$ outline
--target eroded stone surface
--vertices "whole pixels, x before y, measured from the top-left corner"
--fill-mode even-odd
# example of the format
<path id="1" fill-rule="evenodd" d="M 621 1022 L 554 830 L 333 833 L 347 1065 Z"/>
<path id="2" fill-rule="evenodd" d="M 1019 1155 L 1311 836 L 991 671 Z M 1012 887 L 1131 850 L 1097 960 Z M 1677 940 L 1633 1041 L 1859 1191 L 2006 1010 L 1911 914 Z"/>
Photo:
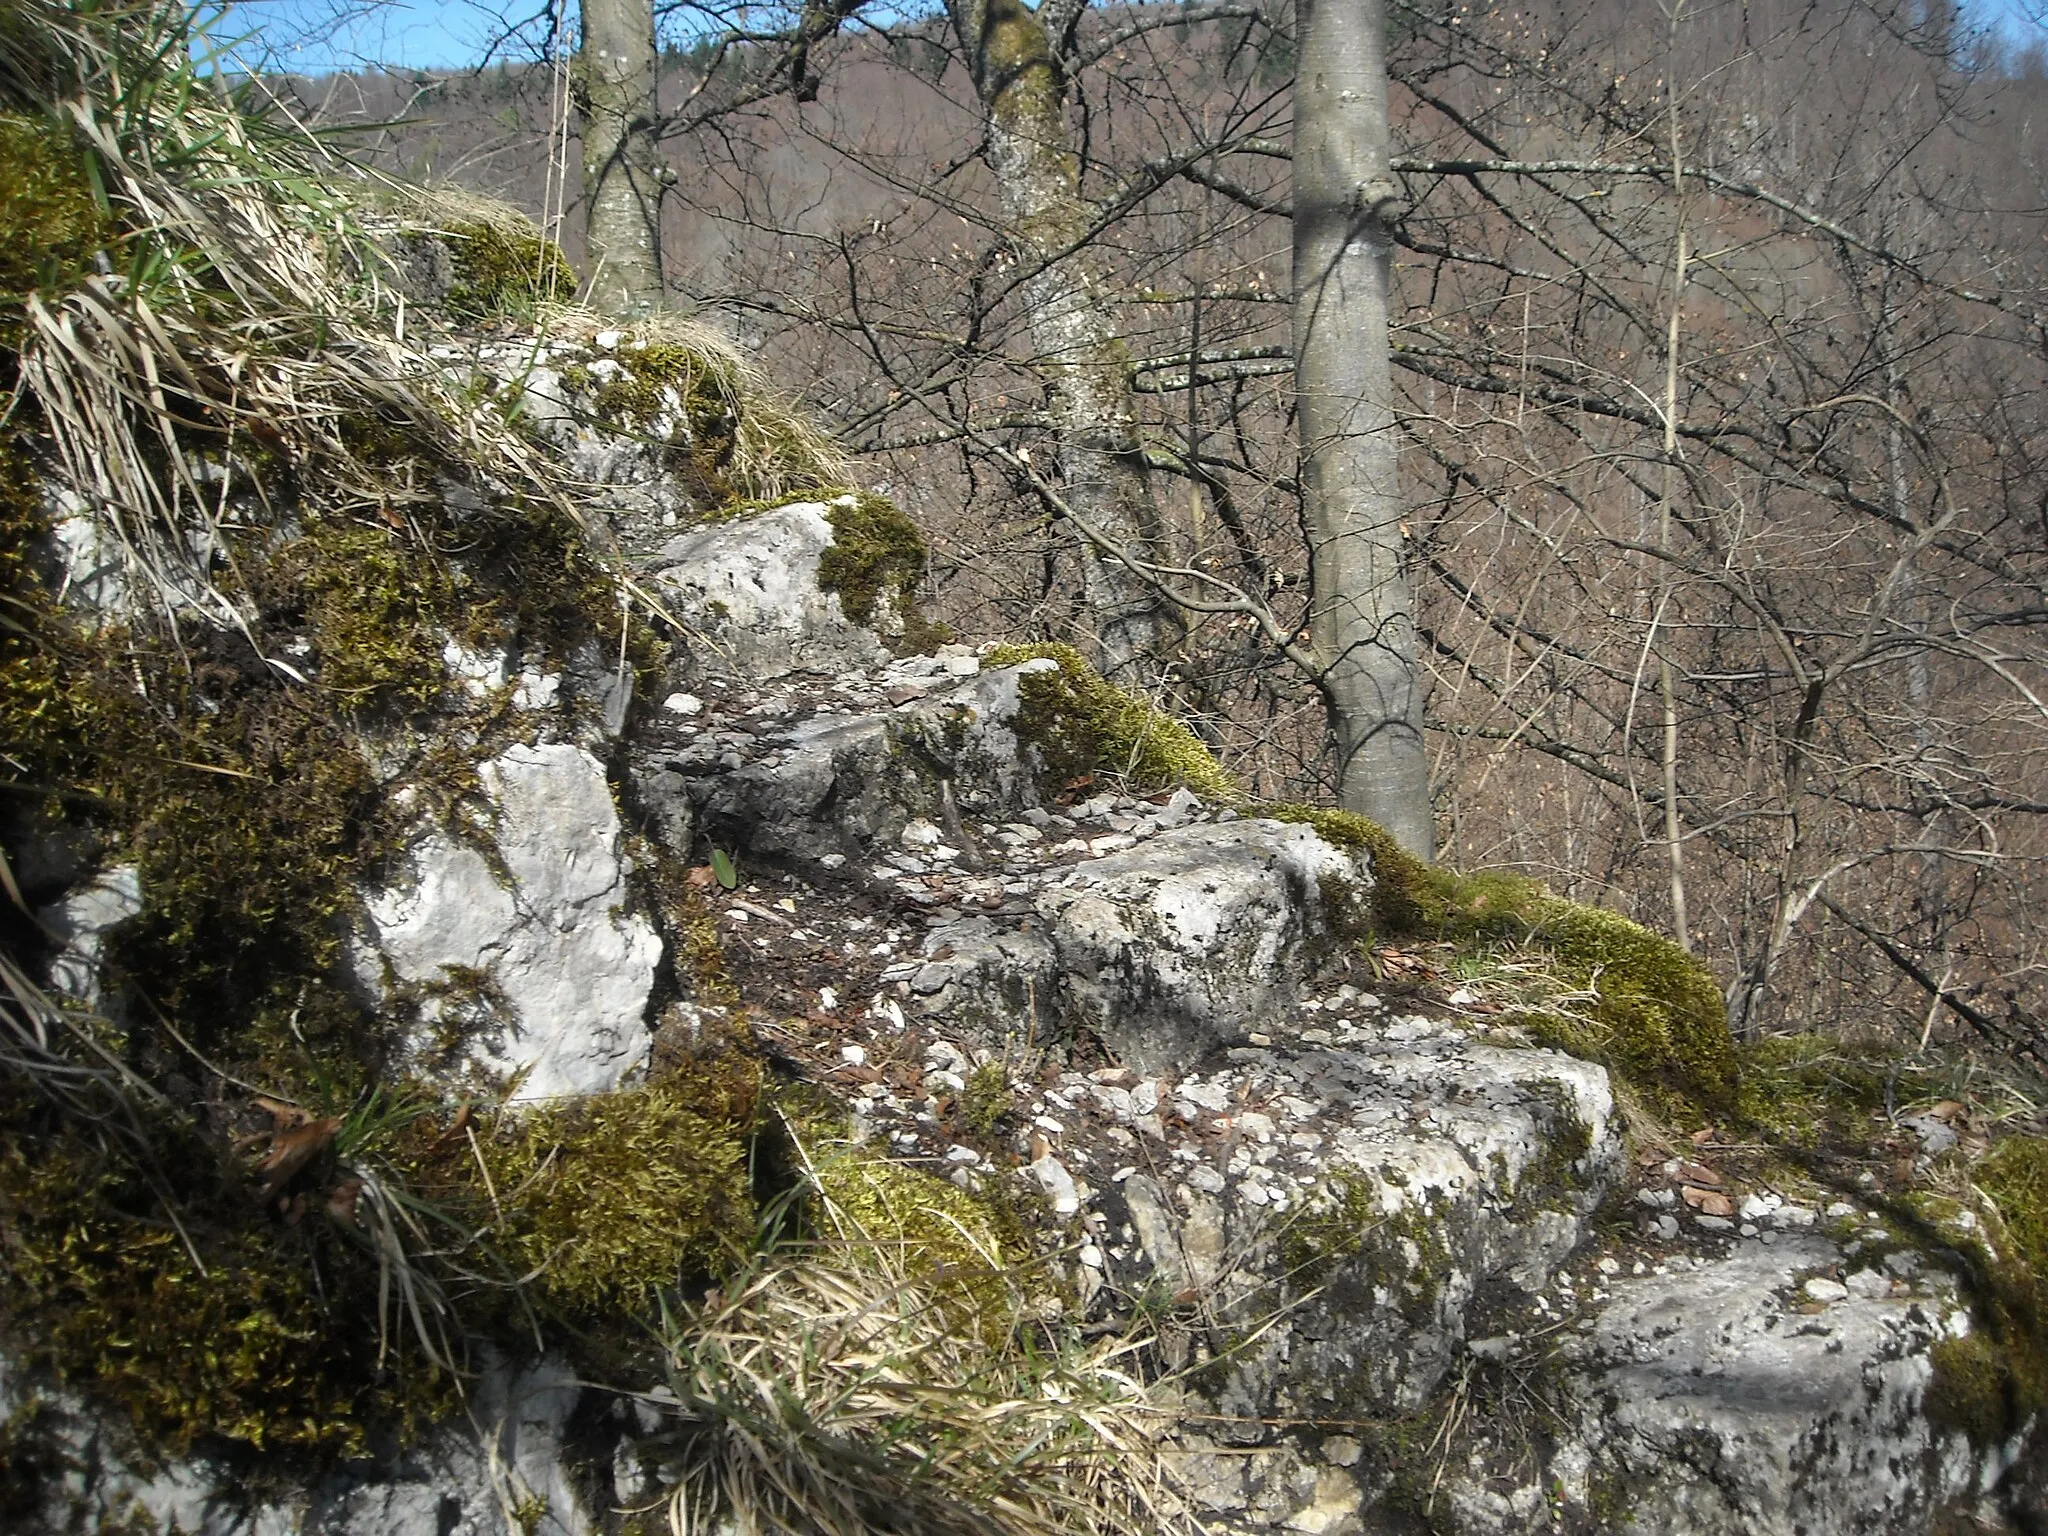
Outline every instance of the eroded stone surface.
<path id="1" fill-rule="evenodd" d="M 650 724 L 628 753 L 631 793 L 673 850 L 687 854 L 700 827 L 718 844 L 825 871 L 861 868 L 884 850 L 894 850 L 906 825 L 920 818 L 967 843 L 952 856 L 980 858 L 962 826 L 962 814 L 1014 816 L 1037 804 L 1038 790 L 1015 733 L 1020 676 L 1048 662 L 957 677 L 881 666 L 872 673 L 842 674 L 839 688 L 814 691 L 815 708 L 800 709 L 789 694 L 771 695 L 739 717 L 673 715 Z M 893 676 L 916 676 L 923 685 L 894 706 L 885 697 Z"/>
<path id="2" fill-rule="evenodd" d="M 1504 1476 L 1507 1460 L 1483 1447 L 1446 1480 L 1445 1497 L 1455 1530 L 1477 1536 L 1586 1525 L 1595 1516 L 1603 1529 L 1724 1536 L 1828 1536 L 1931 1529 L 1941 1509 L 1964 1506 L 2008 1472 L 2012 1452 L 1978 1454 L 1960 1433 L 1938 1431 L 1924 1411 L 1934 1343 L 1969 1326 L 1952 1276 L 1910 1254 L 1860 1259 L 1824 1236 L 1794 1235 L 1776 1241 L 1740 1240 L 1719 1255 L 1676 1255 L 1646 1275 L 1618 1277 L 1575 1332 L 1548 1349 L 1531 1337 L 1500 1341 L 1499 1359 L 1527 1368 L 1541 1357 L 1569 1433 L 1554 1436 L 1549 1456 Z M 1826 1303 L 1814 1302 L 1803 1281 L 1837 1274 Z"/>
<path id="3" fill-rule="evenodd" d="M 647 564 L 659 591 L 678 617 L 701 630 L 717 652 L 717 665 L 758 680 L 770 680 L 799 671 L 829 671 L 880 664 L 886 654 L 876 633 L 847 619 L 836 596 L 818 586 L 819 563 L 835 537 L 824 503 L 800 502 L 739 521 L 693 529 L 669 540 Z"/>
<path id="4" fill-rule="evenodd" d="M 1286 1012 L 1299 983 L 1334 941 L 1332 903 L 1356 900 L 1371 888 L 1370 870 L 1305 827 L 1262 821 L 1239 821 L 1223 826 L 1175 826 L 1140 846 L 1077 867 L 1036 899 L 1050 923 L 1063 1009 L 1077 1025 L 1095 1030 L 1131 1065 L 1151 1071 L 1198 1059 L 1212 1048 Z"/>
<path id="5" fill-rule="evenodd" d="M 428 1032 L 473 1013 L 481 1017 L 461 1053 L 494 1073 L 519 1080 L 522 1098 L 607 1091 L 643 1065 L 651 1038 L 647 1015 L 661 945 L 650 922 L 630 909 L 619 819 L 601 763 L 580 745 L 514 745 L 479 766 L 479 783 L 495 815 L 482 849 L 436 826 L 420 833 L 409 852 L 407 879 L 369 898 L 357 965 L 359 975 L 388 995 L 403 988 L 419 1009 Z"/>

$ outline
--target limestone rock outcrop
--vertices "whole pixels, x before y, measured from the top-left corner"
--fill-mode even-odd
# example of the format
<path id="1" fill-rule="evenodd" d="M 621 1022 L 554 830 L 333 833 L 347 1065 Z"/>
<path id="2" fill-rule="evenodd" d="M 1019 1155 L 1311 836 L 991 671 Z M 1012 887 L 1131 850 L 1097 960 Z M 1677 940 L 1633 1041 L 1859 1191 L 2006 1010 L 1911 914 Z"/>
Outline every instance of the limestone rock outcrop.
<path id="1" fill-rule="evenodd" d="M 478 761 L 474 825 L 422 815 L 353 940 L 358 985 L 418 1014 L 421 1060 L 438 1072 L 480 1071 L 535 1098 L 607 1092 L 642 1071 L 677 965 L 634 874 L 636 837 L 677 866 L 719 856 L 740 873 L 709 896 L 741 994 L 770 1022 L 783 1066 L 842 1094 L 866 1143 L 966 1188 L 1041 1202 L 1046 1263 L 1073 1319 L 1108 1328 L 1141 1312 L 1156 1319 L 1161 1406 L 1178 1410 L 1170 1466 L 1209 1531 L 1362 1535 L 1427 1528 L 1475 1536 L 1546 1530 L 1729 1533 L 1916 1532 L 1950 1516 L 2020 1519 L 2036 1440 L 1986 1446 L 1928 1415 L 1935 1347 L 1972 1326 L 1953 1264 L 1903 1247 L 1866 1211 L 1760 1198 L 1737 1219 L 1692 1209 L 1626 1153 L 1614 1082 L 1456 991 L 1425 1002 L 1383 986 L 1359 947 L 1379 873 L 1363 850 L 1193 794 L 1103 792 L 1073 805 L 1045 777 L 1028 680 L 1052 662 L 986 667 L 969 648 L 896 658 L 816 586 L 831 527 L 821 503 L 666 536 L 645 567 L 701 641 L 635 714 L 603 664 L 528 676 L 508 657 L 475 662 L 475 689 L 527 723 Z M 463 1422 L 305 1486 L 249 1500 L 230 1496 L 245 1469 L 200 1456 L 145 1474 L 69 1395 L 49 1400 L 80 1471 L 68 1486 L 73 1510 L 140 1509 L 186 1533 L 479 1534 L 514 1524 L 582 1536 L 664 1497 L 660 1475 L 634 1456 L 631 1409 L 549 1364 L 485 1374 Z M 120 874 L 67 900 L 66 990 L 89 997 L 95 935 L 121 915 Z M 959 1138 L 959 1103 L 994 1096 L 986 1136 Z M 460 1048 L 429 1062 L 427 1042 L 454 1032 Z"/>

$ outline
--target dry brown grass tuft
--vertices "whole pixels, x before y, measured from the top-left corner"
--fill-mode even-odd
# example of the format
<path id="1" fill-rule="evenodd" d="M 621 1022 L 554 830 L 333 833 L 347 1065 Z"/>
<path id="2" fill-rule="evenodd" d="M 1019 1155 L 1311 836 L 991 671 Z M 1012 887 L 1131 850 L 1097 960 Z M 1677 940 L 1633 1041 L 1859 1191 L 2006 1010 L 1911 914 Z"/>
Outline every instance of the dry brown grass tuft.
<path id="1" fill-rule="evenodd" d="M 812 1188 L 832 1242 L 816 1247 L 769 1250 L 693 1311 L 669 1318 L 670 1396 L 651 1399 L 671 1421 L 663 1449 L 681 1475 L 666 1503 L 674 1535 L 800 1533 L 804 1536 L 1163 1536 L 1202 1529 L 1173 1485 L 1160 1444 L 1170 1422 L 1139 1375 L 1143 1333 L 1086 1342 L 1057 1330 L 1023 1272 L 991 1270 L 1003 1283 L 976 1287 L 978 1326 L 961 1326 L 961 1296 L 914 1247 L 865 1230 L 855 1213 Z"/>

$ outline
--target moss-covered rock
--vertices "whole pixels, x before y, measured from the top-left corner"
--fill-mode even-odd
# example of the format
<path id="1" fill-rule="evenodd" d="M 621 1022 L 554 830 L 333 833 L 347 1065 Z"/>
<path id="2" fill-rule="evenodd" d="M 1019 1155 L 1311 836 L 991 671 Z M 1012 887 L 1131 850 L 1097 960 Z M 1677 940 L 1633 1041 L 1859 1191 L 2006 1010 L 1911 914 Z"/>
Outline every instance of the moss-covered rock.
<path id="1" fill-rule="evenodd" d="M 737 355 L 706 332 L 685 330 L 634 338 L 610 355 L 612 367 L 592 391 L 592 407 L 601 427 L 628 430 L 668 447 L 670 462 L 704 516 L 729 516 L 740 510 L 778 505 L 800 496 L 845 488 L 850 477 L 844 458 L 823 435 L 744 367 Z"/>
<path id="2" fill-rule="evenodd" d="M 1972 1181 L 1990 1203 L 1988 1242 L 1978 1229 L 1936 1219 L 1936 1228 L 1966 1256 L 1972 1293 L 1974 1328 L 1966 1337 L 1942 1339 L 1933 1350 L 1934 1375 L 1928 1390 L 1928 1411 L 1936 1422 L 1965 1432 L 1979 1448 L 2000 1447 L 2048 1411 L 2048 1136 L 2012 1136 L 2000 1142 L 1973 1170 Z"/>
<path id="3" fill-rule="evenodd" d="M 1024 676 L 1018 734 L 1036 750 L 1047 779 L 1056 787 L 1076 790 L 1109 773 L 1144 791 L 1181 784 L 1244 813 L 1312 827 L 1326 842 L 1368 855 L 1375 882 L 1367 900 L 1331 891 L 1333 913 L 1360 938 L 1441 940 L 1472 949 L 1512 943 L 1545 953 L 1563 989 L 1594 996 L 1589 1009 L 1532 1014 L 1526 1021 L 1546 1043 L 1609 1065 L 1664 1108 L 1701 1115 L 1728 1107 L 1740 1075 L 1721 993 L 1709 971 L 1675 944 L 1617 913 L 1560 899 L 1534 880 L 1491 871 L 1466 876 L 1422 863 L 1367 817 L 1335 809 L 1250 800 L 1194 734 L 1145 701 L 1104 681 L 1073 647 L 1056 644 L 998 646 L 984 660 L 991 667 L 1050 658 L 1058 667 Z"/>
<path id="4" fill-rule="evenodd" d="M 266 564 L 267 586 L 282 605 L 296 604 L 302 612 L 312 650 L 312 671 L 322 685 L 344 695 L 343 707 L 418 711 L 433 706 L 449 683 L 443 653 L 464 585 L 438 556 L 393 537 L 390 529 L 350 519 L 317 515 Z"/>
<path id="5" fill-rule="evenodd" d="M 1257 802 L 1252 808 L 1259 815 L 1289 823 L 1309 825 L 1329 843 L 1367 854 L 1375 881 L 1369 909 L 1379 933 L 1390 936 L 1423 932 L 1440 918 L 1436 886 L 1429 867 L 1402 848 L 1387 831 L 1368 818 L 1352 812 L 1293 803 Z"/>
<path id="6" fill-rule="evenodd" d="M 531 227 L 505 219 L 453 221 L 441 233 L 447 244 L 455 278 L 443 303 L 451 316 L 462 321 L 501 317 L 531 318 L 539 304 L 568 301 L 578 289 L 575 274 L 558 246 Z"/>
<path id="7" fill-rule="evenodd" d="M 1539 1013 L 1522 1018 L 1544 1043 L 1605 1063 L 1668 1109 L 1710 1114 L 1730 1107 L 1740 1073 L 1720 987 L 1706 968 L 1671 941 L 1619 914 L 1557 897 L 1536 881 L 1495 871 L 1464 875 L 1424 864 L 1399 847 L 1385 830 L 1361 815 L 1294 805 L 1258 804 L 1256 813 L 1311 825 L 1328 841 L 1369 854 L 1376 882 L 1370 907 L 1384 937 L 1444 940 L 1465 948 L 1509 943 L 1546 953 L 1563 988 L 1595 997 L 1589 1008 Z"/>
<path id="8" fill-rule="evenodd" d="M 908 652 L 922 651 L 942 639 L 915 609 L 910 596 L 926 572 L 928 549 L 914 522 L 890 501 L 867 491 L 839 496 L 827 504 L 826 516 L 833 529 L 833 542 L 819 560 L 818 586 L 838 596 L 843 613 L 856 623 L 873 628 L 898 649 Z"/>
<path id="9" fill-rule="evenodd" d="M 46 298 L 69 287 L 88 269 L 92 258 L 113 235 L 112 221 L 94 194 L 84 159 L 67 131 L 46 120 L 0 112 L 0 346 L 11 345 L 20 335 L 22 305 L 29 291 L 40 289 Z"/>
<path id="10" fill-rule="evenodd" d="M 1155 790 L 1184 785 L 1199 794 L 1224 800 L 1237 794 L 1235 781 L 1191 731 L 1145 700 L 1105 681 L 1074 647 L 1058 643 L 1000 645 L 983 658 L 987 667 L 1012 666 L 1035 660 L 1052 660 L 1058 667 L 1028 674 L 1019 682 L 1023 705 L 1016 724 L 1019 736 L 1037 752 L 1046 778 L 1058 788 L 1078 788 L 1100 775 L 1115 775 L 1136 789 Z"/>

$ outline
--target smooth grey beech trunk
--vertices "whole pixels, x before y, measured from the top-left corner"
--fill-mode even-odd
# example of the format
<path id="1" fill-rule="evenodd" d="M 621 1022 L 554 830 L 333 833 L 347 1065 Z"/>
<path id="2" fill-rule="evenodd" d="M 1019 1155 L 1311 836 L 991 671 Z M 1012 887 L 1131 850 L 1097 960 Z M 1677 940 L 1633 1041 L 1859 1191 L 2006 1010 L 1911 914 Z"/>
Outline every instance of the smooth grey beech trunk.
<path id="1" fill-rule="evenodd" d="M 1129 354 L 1084 251 L 1067 254 L 1089 226 L 1091 211 L 1081 198 L 1078 162 L 1070 144 L 1059 69 L 1040 18 L 1018 0 L 948 0 L 948 11 L 977 88 L 1009 231 L 1023 262 L 1040 269 L 1024 288 L 1032 345 L 1047 382 L 1067 503 L 1101 538 L 1145 563 L 1156 560 L 1161 537 L 1160 516 L 1138 438 Z M 1123 563 L 1089 543 L 1082 552 L 1084 594 L 1095 626 L 1097 663 L 1106 674 L 1150 671 L 1179 637 L 1178 615 Z"/>
<path id="2" fill-rule="evenodd" d="M 582 0 L 582 51 L 578 74 L 587 234 L 592 281 L 591 302 L 600 310 L 622 315 L 644 312 L 659 303 L 663 293 L 660 242 L 661 169 L 655 137 L 657 110 L 656 44 L 651 0 Z"/>
<path id="3" fill-rule="evenodd" d="M 1299 0 L 1293 167 L 1293 330 L 1302 481 L 1311 565 L 1310 635 L 1337 755 L 1339 805 L 1380 822 L 1403 847 L 1426 859 L 1434 854 L 1416 625 L 1403 548 L 1403 520 L 1389 356 L 1392 243 L 1386 221 L 1393 214 L 1382 0 Z"/>

